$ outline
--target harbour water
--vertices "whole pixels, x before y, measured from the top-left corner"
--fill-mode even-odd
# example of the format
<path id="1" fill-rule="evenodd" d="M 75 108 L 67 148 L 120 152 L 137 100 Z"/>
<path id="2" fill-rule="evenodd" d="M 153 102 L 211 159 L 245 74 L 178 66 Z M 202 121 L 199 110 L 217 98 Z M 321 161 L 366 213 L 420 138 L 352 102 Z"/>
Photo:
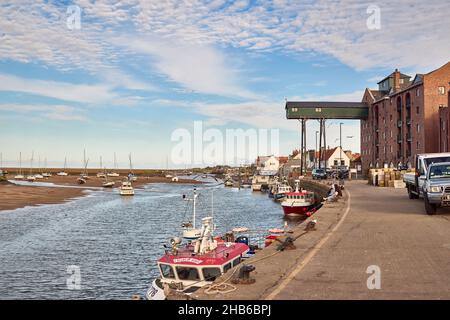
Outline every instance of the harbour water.
<path id="1" fill-rule="evenodd" d="M 180 234 L 180 224 L 191 217 L 192 213 L 182 198 L 183 194 L 192 194 L 193 185 L 151 184 L 137 191 L 135 197 L 121 198 L 115 190 L 101 191 L 87 191 L 90 195 L 64 204 L 39 206 L 0 212 L 0 299 L 128 299 L 135 294 L 143 296 L 151 280 L 157 276 L 156 260 L 163 254 L 163 245 L 168 243 L 169 239 Z M 216 235 L 240 226 L 263 230 L 282 227 L 284 223 L 281 207 L 264 194 L 246 189 L 223 188 L 211 182 L 197 186 L 199 194 L 197 209 L 198 219 L 211 214 L 211 193 L 214 189 L 214 218 L 218 228 Z M 80 290 L 69 289 L 66 282 L 70 275 L 67 268 L 74 265 L 80 268 Z"/>

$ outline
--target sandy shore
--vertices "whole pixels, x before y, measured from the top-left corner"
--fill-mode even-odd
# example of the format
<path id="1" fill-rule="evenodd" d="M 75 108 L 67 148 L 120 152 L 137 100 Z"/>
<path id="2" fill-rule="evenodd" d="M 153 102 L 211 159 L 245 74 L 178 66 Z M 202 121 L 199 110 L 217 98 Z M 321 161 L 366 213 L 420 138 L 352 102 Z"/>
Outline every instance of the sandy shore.
<path id="1" fill-rule="evenodd" d="M 33 206 L 45 204 L 51 204 L 62 203 L 83 195 L 83 189 L 71 188 L 38 187 L 29 186 L 5 185 L 1 184 L 0 187 L 0 210 L 10 210 L 29 206 Z"/>
<path id="2" fill-rule="evenodd" d="M 62 203 L 73 199 L 82 196 L 85 189 L 79 188 L 67 188 L 32 186 L 20 186 L 8 183 L 0 183 L 0 210 L 9 210 L 31 206 L 35 206 L 45 204 L 53 204 Z M 200 184 L 201 182 L 190 179 L 181 179 L 177 182 L 171 182 L 171 179 L 163 177 L 139 177 L 137 181 L 133 182 L 133 186 L 138 189 L 146 184 L 151 183 Z M 53 176 L 47 179 L 42 179 L 38 182 L 46 182 L 64 186 L 80 186 L 77 182 L 78 176 L 69 176 L 63 177 L 57 176 Z M 92 176 L 82 186 L 86 188 L 92 187 L 92 189 L 102 187 L 103 179 Z M 125 177 L 109 178 L 109 181 L 115 181 L 115 187 L 119 187 Z"/>

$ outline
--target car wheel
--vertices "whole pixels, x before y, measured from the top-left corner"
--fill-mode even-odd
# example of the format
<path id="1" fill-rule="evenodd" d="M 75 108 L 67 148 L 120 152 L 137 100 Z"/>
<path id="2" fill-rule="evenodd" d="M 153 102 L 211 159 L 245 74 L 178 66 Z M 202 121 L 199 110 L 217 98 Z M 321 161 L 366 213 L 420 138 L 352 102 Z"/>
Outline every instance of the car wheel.
<path id="1" fill-rule="evenodd" d="M 433 215 L 435 214 L 437 210 L 437 206 L 434 204 L 429 203 L 426 193 L 424 196 L 425 209 L 427 214 L 429 215 Z"/>

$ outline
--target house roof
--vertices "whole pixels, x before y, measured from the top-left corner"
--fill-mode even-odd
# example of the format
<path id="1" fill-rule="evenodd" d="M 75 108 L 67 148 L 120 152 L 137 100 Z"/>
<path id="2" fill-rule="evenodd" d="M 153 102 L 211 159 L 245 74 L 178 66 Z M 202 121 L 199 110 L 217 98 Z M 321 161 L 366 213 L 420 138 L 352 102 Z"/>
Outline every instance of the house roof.
<path id="1" fill-rule="evenodd" d="M 279 156 L 278 159 L 280 164 L 286 163 L 289 159 L 289 157 L 285 156 Z"/>
<path id="2" fill-rule="evenodd" d="M 379 84 L 387 79 L 395 77 L 394 76 L 395 72 L 398 72 L 398 69 L 395 70 L 397 71 L 395 71 L 389 75 L 387 76 L 377 83 L 378 84 Z M 411 76 L 404 74 L 400 72 L 400 78 L 404 78 L 403 79 L 407 78 L 407 79 L 411 78 Z"/>

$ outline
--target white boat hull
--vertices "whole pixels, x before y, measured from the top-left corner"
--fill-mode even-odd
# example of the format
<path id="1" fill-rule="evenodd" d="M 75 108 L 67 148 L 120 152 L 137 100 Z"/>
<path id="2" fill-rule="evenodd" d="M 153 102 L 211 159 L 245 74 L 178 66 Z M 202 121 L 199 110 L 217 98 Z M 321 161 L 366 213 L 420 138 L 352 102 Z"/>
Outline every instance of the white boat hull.
<path id="1" fill-rule="evenodd" d="M 146 293 L 146 299 L 149 300 L 165 300 L 166 298 L 164 291 L 164 289 L 159 287 L 156 283 L 157 280 L 155 278 Z"/>
<path id="2" fill-rule="evenodd" d="M 134 189 L 123 189 L 121 188 L 119 192 L 121 196 L 134 196 Z"/>

